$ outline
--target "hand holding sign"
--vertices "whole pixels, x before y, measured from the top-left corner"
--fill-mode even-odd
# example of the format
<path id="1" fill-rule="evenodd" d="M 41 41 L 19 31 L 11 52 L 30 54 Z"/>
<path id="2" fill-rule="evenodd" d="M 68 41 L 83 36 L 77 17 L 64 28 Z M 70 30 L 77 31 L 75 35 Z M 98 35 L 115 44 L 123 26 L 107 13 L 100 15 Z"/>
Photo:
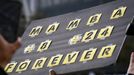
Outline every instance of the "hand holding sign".
<path id="1" fill-rule="evenodd" d="M 4 68 L 7 63 L 9 63 L 12 57 L 12 56 L 15 52 L 20 46 L 20 39 L 19 37 L 15 43 L 11 43 L 7 42 L 0 34 L 0 66 Z"/>

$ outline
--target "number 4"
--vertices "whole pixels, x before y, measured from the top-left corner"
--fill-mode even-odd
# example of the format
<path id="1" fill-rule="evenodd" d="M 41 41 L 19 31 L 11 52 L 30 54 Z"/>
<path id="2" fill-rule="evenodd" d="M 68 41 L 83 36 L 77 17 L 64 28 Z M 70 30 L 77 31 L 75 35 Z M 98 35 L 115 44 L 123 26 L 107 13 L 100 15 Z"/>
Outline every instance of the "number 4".
<path id="1" fill-rule="evenodd" d="M 113 30 L 114 26 L 108 26 L 106 27 L 101 29 L 97 37 L 99 39 L 103 39 L 110 36 Z"/>

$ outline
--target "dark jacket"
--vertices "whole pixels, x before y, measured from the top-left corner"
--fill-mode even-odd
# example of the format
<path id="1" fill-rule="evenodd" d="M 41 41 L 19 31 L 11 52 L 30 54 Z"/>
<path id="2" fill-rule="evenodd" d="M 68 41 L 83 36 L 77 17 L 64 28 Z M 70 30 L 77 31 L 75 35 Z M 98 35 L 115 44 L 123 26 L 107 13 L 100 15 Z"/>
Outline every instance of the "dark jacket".
<path id="1" fill-rule="evenodd" d="M 19 21 L 20 14 L 21 6 L 20 2 L 11 0 L 0 0 L 0 35 L 1 33 L 3 37 L 4 36 L 5 39 L 10 42 L 14 42 L 15 41 L 17 36 L 17 32 Z"/>

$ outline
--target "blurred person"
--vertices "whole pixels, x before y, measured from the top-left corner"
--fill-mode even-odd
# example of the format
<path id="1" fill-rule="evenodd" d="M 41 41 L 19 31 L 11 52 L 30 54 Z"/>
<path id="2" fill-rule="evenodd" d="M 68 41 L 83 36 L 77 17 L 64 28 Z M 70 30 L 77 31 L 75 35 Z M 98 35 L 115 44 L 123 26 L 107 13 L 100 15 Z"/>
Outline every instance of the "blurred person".
<path id="1" fill-rule="evenodd" d="M 11 60 L 12 56 L 15 52 L 20 46 L 20 38 L 17 39 L 17 31 L 19 23 L 20 14 L 21 10 L 21 3 L 19 1 L 15 0 L 0 0 L 0 75 L 7 75 L 5 71 L 3 69 L 7 63 Z"/>
<path id="2" fill-rule="evenodd" d="M 6 75 L 8 74 L 4 71 L 4 67 L 9 63 L 13 55 L 20 46 L 21 44 L 21 40 L 19 37 L 16 41 L 17 33 L 17 32 L 19 21 L 21 9 L 21 3 L 16 0 L 0 0 L 0 75 Z M 54 71 L 52 70 L 50 70 L 50 75 L 56 75 Z"/>
<path id="3" fill-rule="evenodd" d="M 0 0 L 0 34 L 9 42 L 15 42 L 17 38 L 17 34 L 19 25 L 19 21 L 21 12 L 21 8 L 22 6 L 20 2 L 16 0 Z"/>
<path id="4" fill-rule="evenodd" d="M 10 61 L 13 55 L 20 46 L 20 43 L 21 41 L 19 37 L 16 42 L 12 43 L 7 42 L 3 37 L 4 36 L 0 35 L 0 75 L 7 75 L 7 74 L 4 70 L 4 68 Z"/>

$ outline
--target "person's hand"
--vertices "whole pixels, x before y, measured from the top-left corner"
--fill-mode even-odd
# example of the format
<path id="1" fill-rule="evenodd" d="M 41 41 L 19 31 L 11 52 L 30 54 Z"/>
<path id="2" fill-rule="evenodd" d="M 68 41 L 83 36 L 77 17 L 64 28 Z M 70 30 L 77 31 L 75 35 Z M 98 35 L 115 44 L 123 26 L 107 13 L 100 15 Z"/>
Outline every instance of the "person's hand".
<path id="1" fill-rule="evenodd" d="M 20 45 L 21 39 L 19 38 L 15 41 L 17 42 L 11 43 L 7 42 L 3 37 L 4 36 L 0 35 L 0 66 L 3 68 L 9 63 L 13 55 L 20 46 L 21 44 Z"/>
<path id="2" fill-rule="evenodd" d="M 134 74 L 134 53 L 133 51 L 131 55 L 129 67 L 127 73 L 130 74 Z"/>
<path id="3" fill-rule="evenodd" d="M 57 75 L 55 71 L 51 69 L 50 71 L 49 69 L 49 75 Z"/>

